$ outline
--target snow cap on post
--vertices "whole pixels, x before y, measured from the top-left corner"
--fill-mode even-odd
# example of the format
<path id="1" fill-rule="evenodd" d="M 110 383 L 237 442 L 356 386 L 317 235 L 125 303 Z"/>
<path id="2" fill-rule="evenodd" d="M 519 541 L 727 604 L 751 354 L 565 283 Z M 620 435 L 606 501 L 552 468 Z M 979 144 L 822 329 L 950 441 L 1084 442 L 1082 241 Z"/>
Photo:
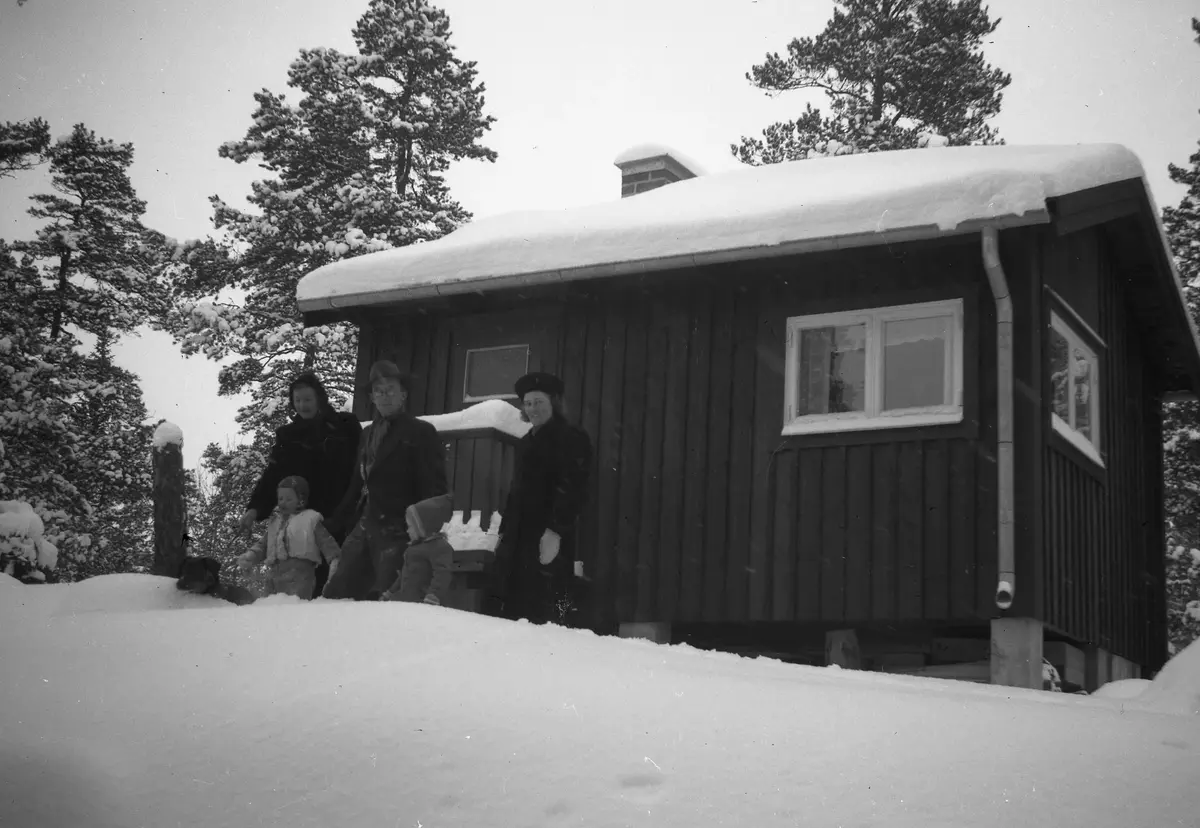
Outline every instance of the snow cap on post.
<path id="1" fill-rule="evenodd" d="M 182 451 L 183 439 L 182 430 L 176 425 L 168 421 L 163 421 L 156 429 L 153 436 L 152 445 L 155 450 L 162 450 L 168 445 L 176 445 Z"/>

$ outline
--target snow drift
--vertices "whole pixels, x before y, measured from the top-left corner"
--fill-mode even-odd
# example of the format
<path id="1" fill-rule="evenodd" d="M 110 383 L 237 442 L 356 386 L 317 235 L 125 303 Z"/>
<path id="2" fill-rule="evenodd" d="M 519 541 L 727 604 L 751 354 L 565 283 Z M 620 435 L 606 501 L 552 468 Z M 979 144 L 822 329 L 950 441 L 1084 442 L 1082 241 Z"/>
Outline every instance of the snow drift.
<path id="1" fill-rule="evenodd" d="M 170 579 L 123 574 L 71 585 L 21 586 L 0 576 L 0 624 L 22 632 L 0 638 L 2 735 L 0 742 L 0 824 L 23 826 L 365 826 L 701 826 L 1004 826 L 1193 825 L 1200 794 L 1200 719 L 1109 700 L 926 679 L 803 667 L 509 622 L 429 606 L 280 599 L 242 607 L 177 592 Z M 1199 660 L 1192 651 L 1177 672 L 1181 684 Z"/>

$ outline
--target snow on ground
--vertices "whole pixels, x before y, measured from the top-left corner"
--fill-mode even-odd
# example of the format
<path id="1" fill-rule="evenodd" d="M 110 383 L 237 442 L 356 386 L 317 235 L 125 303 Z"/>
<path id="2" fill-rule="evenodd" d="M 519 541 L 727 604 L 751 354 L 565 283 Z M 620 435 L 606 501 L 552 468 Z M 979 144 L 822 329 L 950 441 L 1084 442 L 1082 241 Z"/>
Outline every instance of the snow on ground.
<path id="1" fill-rule="evenodd" d="M 177 592 L 169 578 L 116 574 L 72 585 L 24 586 L 0 576 L 0 728 L 0 825 L 176 828 L 186 826 L 437 826 L 763 826 L 985 827 L 1194 825 L 1200 798 L 1200 718 L 1137 708 L 1134 703 L 938 680 L 805 667 L 515 623 L 424 605 L 278 600 L 242 607 Z M 1200 661 L 1193 651 L 1177 672 L 1180 682 Z"/>
<path id="2" fill-rule="evenodd" d="M 848 155 L 742 168 L 681 181 L 632 197 L 571 209 L 520 212 L 478 219 L 435 241 L 336 261 L 302 277 L 296 289 L 301 310 L 352 306 L 373 295 L 413 292 L 413 296 L 514 286 L 534 277 L 547 282 L 584 274 L 612 275 L 618 262 L 639 272 L 684 266 L 699 257 L 714 261 L 735 251 L 838 239 L 839 248 L 879 242 L 879 233 L 903 231 L 930 238 L 974 222 L 1016 217 L 1036 223 L 1049 198 L 1122 180 L 1144 178 L 1138 156 L 1119 144 L 943 147 Z"/>
<path id="3" fill-rule="evenodd" d="M 164 421 L 157 426 L 153 435 L 152 444 L 154 449 L 160 450 L 170 443 L 179 446 L 183 446 L 183 434 L 181 429 L 176 425 L 168 421 Z"/>

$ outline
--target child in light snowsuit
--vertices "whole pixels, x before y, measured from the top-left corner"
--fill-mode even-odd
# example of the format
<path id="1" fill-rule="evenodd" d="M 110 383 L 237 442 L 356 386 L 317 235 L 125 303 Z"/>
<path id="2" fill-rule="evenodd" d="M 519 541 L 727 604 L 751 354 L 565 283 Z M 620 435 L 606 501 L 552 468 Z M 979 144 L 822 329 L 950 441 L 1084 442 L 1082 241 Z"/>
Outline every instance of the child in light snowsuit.
<path id="1" fill-rule="evenodd" d="M 309 491 L 307 481 L 298 475 L 282 479 L 277 489 L 277 507 L 269 521 L 264 535 L 245 553 L 236 560 L 240 568 L 246 570 L 265 561 L 268 568 L 268 594 L 284 594 L 311 599 L 315 588 L 316 568 L 324 559 L 329 562 L 331 574 L 336 567 L 341 550 L 324 526 L 320 512 L 306 508 Z"/>
<path id="2" fill-rule="evenodd" d="M 453 551 L 442 530 L 452 513 L 452 497 L 448 494 L 426 499 L 410 506 L 405 513 L 410 543 L 404 553 L 402 570 L 394 584 L 381 595 L 381 600 L 393 600 L 442 605 L 452 578 Z"/>

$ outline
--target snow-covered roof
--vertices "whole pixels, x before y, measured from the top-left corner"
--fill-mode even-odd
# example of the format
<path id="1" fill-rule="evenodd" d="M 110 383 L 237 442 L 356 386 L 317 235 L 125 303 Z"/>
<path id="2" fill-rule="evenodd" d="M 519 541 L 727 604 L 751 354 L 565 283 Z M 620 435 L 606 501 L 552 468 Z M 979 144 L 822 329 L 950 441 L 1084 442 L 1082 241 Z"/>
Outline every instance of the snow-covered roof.
<path id="1" fill-rule="evenodd" d="M 1048 222 L 1046 199 L 1122 180 L 1144 178 L 1142 164 L 1129 149 L 1112 143 L 1100 145 L 945 147 L 841 156 L 745 168 L 690 179 L 631 197 L 579 208 L 522 212 L 480 219 L 434 242 L 364 255 L 328 264 L 301 278 L 296 293 L 302 312 L 351 307 L 557 281 L 594 278 L 821 249 L 845 248 L 974 231 L 983 223 L 1007 226 Z"/>

